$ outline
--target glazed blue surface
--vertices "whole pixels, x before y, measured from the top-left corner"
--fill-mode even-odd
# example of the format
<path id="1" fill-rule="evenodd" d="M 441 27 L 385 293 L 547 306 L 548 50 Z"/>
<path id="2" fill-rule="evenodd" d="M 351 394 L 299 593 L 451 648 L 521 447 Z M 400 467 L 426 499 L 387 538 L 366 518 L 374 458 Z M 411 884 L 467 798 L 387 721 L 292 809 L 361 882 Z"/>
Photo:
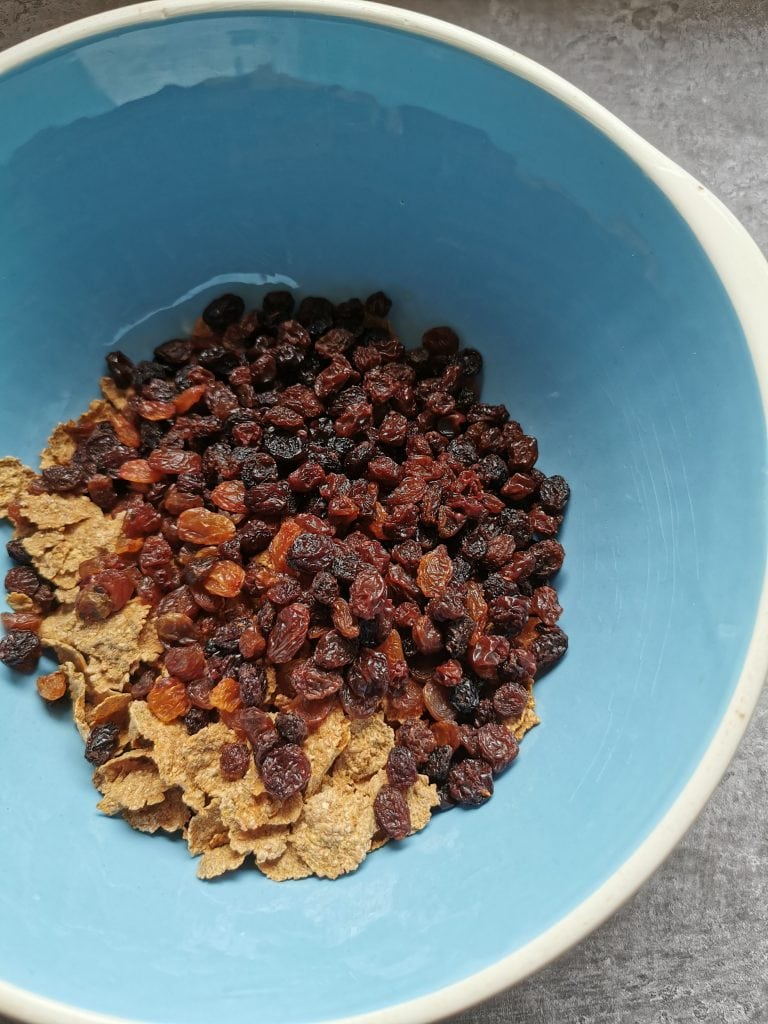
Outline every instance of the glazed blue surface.
<path id="1" fill-rule="evenodd" d="M 251 870 L 215 883 L 198 883 L 184 843 L 145 836 L 99 814 L 80 740 L 66 713 L 45 709 L 29 679 L 0 679 L 0 978 L 81 1007 L 143 1020 L 203 1024 L 233 1016 L 273 1024 L 322 1020 L 388 1006 L 455 982 L 511 953 L 555 923 L 606 880 L 656 824 L 698 763 L 732 693 L 751 633 L 765 559 L 765 425 L 746 342 L 717 276 L 685 224 L 654 185 L 616 147 L 572 111 L 530 84 L 476 58 L 424 39 L 354 22 L 306 16 L 221 14 L 118 33 L 35 63 L 0 79 L 0 451 L 33 461 L 51 428 L 94 398 L 104 355 L 116 342 L 135 356 L 186 327 L 209 297 L 238 282 L 253 300 L 275 281 L 340 299 L 382 287 L 395 298 L 395 320 L 407 341 L 435 322 L 452 324 L 486 355 L 485 392 L 539 437 L 542 469 L 567 475 L 574 492 L 564 537 L 569 558 L 559 581 L 572 648 L 562 665 L 536 688 L 543 725 L 526 737 L 520 757 L 483 810 L 439 816 L 419 837 L 375 854 L 353 877 L 275 885 Z"/>

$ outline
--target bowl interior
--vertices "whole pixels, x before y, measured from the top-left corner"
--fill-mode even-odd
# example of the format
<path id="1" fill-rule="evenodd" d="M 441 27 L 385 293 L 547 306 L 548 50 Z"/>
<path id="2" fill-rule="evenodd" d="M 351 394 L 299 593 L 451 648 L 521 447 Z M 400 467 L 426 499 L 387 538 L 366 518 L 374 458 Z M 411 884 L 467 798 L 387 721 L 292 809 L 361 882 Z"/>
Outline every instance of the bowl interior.
<path id="1" fill-rule="evenodd" d="M 567 475 L 574 492 L 564 537 L 568 558 L 559 583 L 572 648 L 563 664 L 536 688 L 543 725 L 531 733 L 486 808 L 440 816 L 417 838 L 378 853 L 350 878 L 275 885 L 251 870 L 209 885 L 197 881 L 183 843 L 144 836 L 99 815 L 80 741 L 65 712 L 45 709 L 28 680 L 2 679 L 0 738 L 4 829 L 0 852 L 0 972 L 5 981 L 78 1006 L 141 1020 L 205 1022 L 256 1009 L 264 1023 L 330 1019 L 391 1005 L 459 980 L 525 945 L 595 890 L 644 839 L 691 775 L 728 703 L 750 638 L 765 559 L 764 423 L 755 377 L 741 328 L 717 276 L 685 222 L 641 169 L 587 121 L 535 85 L 463 51 L 383 26 L 305 14 L 242 12 L 190 17 L 110 33 L 38 60 L 0 78 L 0 353 L 0 449 L 33 462 L 50 429 L 94 398 L 105 352 L 116 345 L 137 356 L 188 325 L 208 298 L 232 284 L 253 300 L 275 283 L 340 299 L 382 287 L 395 299 L 395 321 L 410 342 L 433 323 L 450 323 L 486 356 L 485 392 L 539 437 L 542 469 Z"/>

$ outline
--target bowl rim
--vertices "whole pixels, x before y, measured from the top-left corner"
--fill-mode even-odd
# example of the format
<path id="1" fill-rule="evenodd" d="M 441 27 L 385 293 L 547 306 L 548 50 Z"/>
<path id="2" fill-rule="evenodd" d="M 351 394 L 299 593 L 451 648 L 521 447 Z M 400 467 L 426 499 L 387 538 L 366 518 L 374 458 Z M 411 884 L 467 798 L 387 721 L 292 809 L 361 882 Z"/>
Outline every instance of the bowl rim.
<path id="1" fill-rule="evenodd" d="M 746 229 L 708 189 L 589 96 L 551 70 L 513 50 L 471 31 L 427 15 L 364 0 L 148 0 L 101 13 L 57 27 L 0 52 L 0 77 L 56 50 L 112 31 L 191 16 L 235 12 L 286 12 L 355 20 L 426 37 L 478 57 L 536 85 L 571 108 L 615 144 L 658 186 L 689 226 L 719 276 L 744 331 L 760 389 L 764 418 L 768 421 L 768 263 Z M 768 572 L 764 574 L 753 630 L 737 685 L 712 740 L 676 800 L 627 860 L 596 890 L 551 927 L 518 950 L 466 978 L 417 998 L 350 1017 L 337 1018 L 334 1024 L 427 1024 L 464 1010 L 512 986 L 547 965 L 591 933 L 626 902 L 665 860 L 701 812 L 726 770 L 745 731 L 768 672 Z M 130 1019 L 77 1008 L 0 981 L 0 1012 L 34 1024 L 145 1024 Z"/>

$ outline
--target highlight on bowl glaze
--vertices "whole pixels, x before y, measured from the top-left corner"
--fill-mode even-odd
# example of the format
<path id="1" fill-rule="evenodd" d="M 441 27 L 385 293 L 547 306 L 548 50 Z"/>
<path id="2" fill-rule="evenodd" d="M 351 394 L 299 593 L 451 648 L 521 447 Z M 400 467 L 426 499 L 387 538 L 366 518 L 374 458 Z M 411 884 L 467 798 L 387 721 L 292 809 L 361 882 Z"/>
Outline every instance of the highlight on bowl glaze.
<path id="1" fill-rule="evenodd" d="M 546 471 L 564 473 L 574 488 L 564 539 L 569 558 L 559 580 L 572 649 L 557 671 L 536 686 L 542 723 L 483 810 L 440 816 L 416 839 L 380 852 L 349 878 L 275 885 L 251 872 L 208 886 L 198 883 L 183 844 L 144 837 L 96 813 L 87 764 L 67 714 L 48 711 L 25 683 L 2 678 L 3 839 L 0 848 L 0 1013 L 46 1024 L 127 1020 L 194 1024 L 257 1013 L 264 1023 L 429 1021 L 459 1010 L 536 971 L 594 928 L 635 891 L 681 838 L 723 774 L 754 706 L 768 665 L 764 400 L 768 386 L 768 268 L 747 233 L 705 188 L 573 86 L 518 54 L 452 25 L 360 0 L 173 0 L 138 4 L 66 26 L 0 54 L 0 358 L 0 450 L 32 462 L 53 425 L 81 409 L 94 394 L 100 360 L 115 345 L 137 356 L 184 328 L 210 297 L 231 287 L 252 301 L 276 283 L 341 299 L 381 286 L 393 296 L 406 340 L 437 321 L 450 323 L 486 356 L 484 397 L 502 402 L 541 442 Z"/>

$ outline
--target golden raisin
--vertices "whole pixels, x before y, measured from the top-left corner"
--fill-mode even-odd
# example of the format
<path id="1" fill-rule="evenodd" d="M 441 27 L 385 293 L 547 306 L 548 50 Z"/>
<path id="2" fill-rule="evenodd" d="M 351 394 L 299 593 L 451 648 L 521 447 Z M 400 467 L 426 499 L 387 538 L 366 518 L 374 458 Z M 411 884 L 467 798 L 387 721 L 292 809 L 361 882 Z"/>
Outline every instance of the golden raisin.
<path id="1" fill-rule="evenodd" d="M 202 545 L 218 545 L 234 537 L 236 531 L 234 523 L 226 516 L 211 512 L 203 508 L 192 508 L 182 512 L 178 520 L 178 535 L 180 540 L 190 543 Z"/>
<path id="2" fill-rule="evenodd" d="M 210 701 L 213 707 L 225 712 L 234 712 L 241 704 L 241 698 L 239 685 L 235 679 L 231 677 L 224 677 L 210 692 Z"/>
<path id="3" fill-rule="evenodd" d="M 269 554 L 273 565 L 278 572 L 286 572 L 290 570 L 286 561 L 286 557 L 293 544 L 294 540 L 306 530 L 292 518 L 282 522 L 280 529 L 269 545 Z"/>
<path id="4" fill-rule="evenodd" d="M 183 414 L 193 407 L 206 393 L 206 385 L 200 385 L 196 385 L 186 389 L 173 399 L 176 414 Z"/>
<path id="5" fill-rule="evenodd" d="M 449 584 L 453 575 L 453 563 L 444 544 L 440 545 L 432 551 L 427 553 L 420 559 L 416 576 L 418 586 L 426 597 L 430 598 L 439 596 Z"/>
<path id="6" fill-rule="evenodd" d="M 226 598 L 236 597 L 241 591 L 245 577 L 245 570 L 235 562 L 225 560 L 214 563 L 203 584 L 204 589 L 211 594 Z"/>
<path id="7" fill-rule="evenodd" d="M 211 500 L 217 507 L 234 514 L 243 514 L 247 511 L 244 499 L 245 493 L 245 485 L 240 480 L 227 480 L 217 485 L 211 493 Z"/>
<path id="8" fill-rule="evenodd" d="M 153 469 L 145 459 L 136 459 L 124 462 L 118 471 L 119 478 L 133 483 L 146 484 L 156 483 L 162 479 L 164 474 Z"/>
<path id="9" fill-rule="evenodd" d="M 129 419 L 120 413 L 118 413 L 112 416 L 111 421 L 115 434 L 120 442 L 128 447 L 137 448 L 141 447 L 141 436 L 139 431 Z"/>
<path id="10" fill-rule="evenodd" d="M 38 678 L 36 683 L 38 692 L 43 699 L 50 702 L 56 701 L 63 697 L 67 691 L 67 679 L 65 673 L 60 669 L 49 674 L 43 675 Z"/>
<path id="11" fill-rule="evenodd" d="M 190 709 L 190 701 L 184 684 L 179 680 L 173 677 L 164 676 L 157 679 L 153 685 L 147 696 L 147 704 L 153 715 L 165 724 L 169 724 L 184 715 Z"/>

